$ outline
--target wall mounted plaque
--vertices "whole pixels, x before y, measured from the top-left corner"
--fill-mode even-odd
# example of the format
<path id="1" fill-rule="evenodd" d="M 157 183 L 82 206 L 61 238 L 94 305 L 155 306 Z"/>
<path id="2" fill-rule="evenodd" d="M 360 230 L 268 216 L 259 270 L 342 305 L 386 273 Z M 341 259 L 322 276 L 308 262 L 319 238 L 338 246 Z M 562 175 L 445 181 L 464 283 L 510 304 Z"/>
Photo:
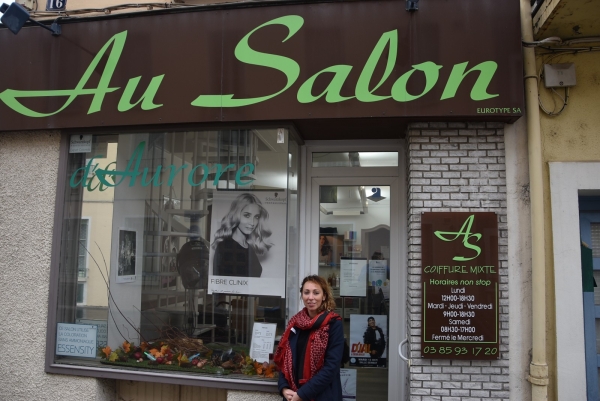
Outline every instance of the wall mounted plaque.
<path id="1" fill-rule="evenodd" d="M 498 255 L 498 226 L 496 214 L 491 212 L 472 213 L 466 212 L 424 212 L 421 218 L 422 246 L 422 329 L 421 354 L 422 358 L 441 359 L 462 359 L 483 360 L 500 358 L 499 342 L 498 295 L 499 270 Z"/>

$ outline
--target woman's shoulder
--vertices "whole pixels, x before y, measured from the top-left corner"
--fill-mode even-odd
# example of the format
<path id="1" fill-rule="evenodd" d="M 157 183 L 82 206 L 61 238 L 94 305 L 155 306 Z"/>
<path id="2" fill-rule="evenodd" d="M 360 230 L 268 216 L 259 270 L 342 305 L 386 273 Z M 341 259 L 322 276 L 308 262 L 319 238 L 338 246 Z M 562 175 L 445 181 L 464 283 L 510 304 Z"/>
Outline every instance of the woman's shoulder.
<path id="1" fill-rule="evenodd" d="M 343 331 L 343 323 L 341 319 L 342 318 L 333 318 L 335 319 L 331 319 L 329 323 L 330 325 L 330 330 L 338 330 Z"/>
<path id="2" fill-rule="evenodd" d="M 224 238 L 223 236 L 217 244 L 217 247 L 226 248 L 231 248 L 231 247 L 236 245 L 238 243 L 231 237 L 233 236 L 225 236 Z"/>

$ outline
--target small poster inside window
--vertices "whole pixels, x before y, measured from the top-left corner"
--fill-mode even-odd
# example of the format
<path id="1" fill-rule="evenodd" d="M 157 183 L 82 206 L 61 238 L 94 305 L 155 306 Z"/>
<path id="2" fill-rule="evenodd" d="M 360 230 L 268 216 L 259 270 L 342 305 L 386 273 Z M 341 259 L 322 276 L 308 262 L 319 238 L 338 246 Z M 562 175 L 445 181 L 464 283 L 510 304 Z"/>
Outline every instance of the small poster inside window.
<path id="1" fill-rule="evenodd" d="M 369 283 L 373 288 L 373 294 L 382 299 L 389 299 L 390 295 L 390 288 L 388 274 L 388 260 L 368 260 L 369 270 Z"/>
<path id="2" fill-rule="evenodd" d="M 350 318 L 350 366 L 365 367 L 385 367 L 387 364 L 387 315 L 364 315 L 352 314 Z"/>
<path id="3" fill-rule="evenodd" d="M 137 244 L 136 231 L 123 228 L 119 228 L 118 266 L 116 283 L 124 283 L 136 281 L 136 256 Z"/>
<path id="4" fill-rule="evenodd" d="M 369 281 L 371 286 L 382 286 L 383 282 L 387 279 L 387 260 L 368 260 L 369 272 Z"/>
<path id="5" fill-rule="evenodd" d="M 219 293 L 257 295 L 285 296 L 286 237 L 287 233 L 286 217 L 287 211 L 287 193 L 283 191 L 214 191 L 211 231 L 208 294 Z"/>
<path id="6" fill-rule="evenodd" d="M 258 362 L 269 362 L 269 358 L 270 354 L 273 354 L 274 344 L 275 338 L 276 324 L 255 322 L 253 326 L 250 353 L 250 357 Z"/>
<path id="7" fill-rule="evenodd" d="M 340 296 L 366 297 L 367 281 L 367 259 L 363 258 L 344 258 L 341 259 L 341 269 Z"/>
<path id="8" fill-rule="evenodd" d="M 357 373 L 356 369 L 340 369 L 340 375 L 342 387 L 342 400 L 345 401 L 356 400 L 356 395 Z"/>
<path id="9" fill-rule="evenodd" d="M 97 347 L 105 347 L 108 343 L 108 322 L 105 320 L 83 319 L 76 319 L 76 323 L 80 325 L 92 325 L 97 327 Z"/>
<path id="10" fill-rule="evenodd" d="M 96 358 L 97 346 L 97 326 L 93 325 L 57 323 L 57 330 L 56 355 L 83 357 L 92 358 Z"/>

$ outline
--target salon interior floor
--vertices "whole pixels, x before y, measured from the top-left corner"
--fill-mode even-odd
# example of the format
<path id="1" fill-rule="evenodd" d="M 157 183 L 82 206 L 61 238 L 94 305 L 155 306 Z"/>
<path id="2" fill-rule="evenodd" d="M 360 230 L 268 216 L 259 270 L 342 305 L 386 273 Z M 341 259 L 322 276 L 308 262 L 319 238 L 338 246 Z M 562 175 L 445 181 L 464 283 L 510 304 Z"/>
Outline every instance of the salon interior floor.
<path id="1" fill-rule="evenodd" d="M 388 368 L 357 368 L 357 401 L 388 401 Z M 350 344 L 349 337 L 349 321 L 346 319 L 344 326 L 344 335 L 348 344 Z M 346 364 L 345 368 L 352 368 Z"/>
<path id="2" fill-rule="evenodd" d="M 388 401 L 388 368 L 359 368 L 357 371 L 357 401 Z"/>

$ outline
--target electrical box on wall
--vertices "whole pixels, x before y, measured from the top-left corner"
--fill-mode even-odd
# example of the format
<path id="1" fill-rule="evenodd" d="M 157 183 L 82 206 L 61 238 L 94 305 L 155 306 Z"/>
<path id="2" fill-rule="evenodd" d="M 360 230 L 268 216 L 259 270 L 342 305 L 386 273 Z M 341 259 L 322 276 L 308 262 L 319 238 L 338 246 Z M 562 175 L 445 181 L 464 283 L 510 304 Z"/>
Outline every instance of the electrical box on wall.
<path id="1" fill-rule="evenodd" d="M 561 64 L 544 64 L 544 83 L 546 88 L 567 87 L 576 86 L 576 80 L 575 65 L 572 63 L 563 63 Z"/>
<path id="2" fill-rule="evenodd" d="M 16 0 L 16 2 L 24 6 L 29 11 L 37 11 L 37 0 Z"/>

